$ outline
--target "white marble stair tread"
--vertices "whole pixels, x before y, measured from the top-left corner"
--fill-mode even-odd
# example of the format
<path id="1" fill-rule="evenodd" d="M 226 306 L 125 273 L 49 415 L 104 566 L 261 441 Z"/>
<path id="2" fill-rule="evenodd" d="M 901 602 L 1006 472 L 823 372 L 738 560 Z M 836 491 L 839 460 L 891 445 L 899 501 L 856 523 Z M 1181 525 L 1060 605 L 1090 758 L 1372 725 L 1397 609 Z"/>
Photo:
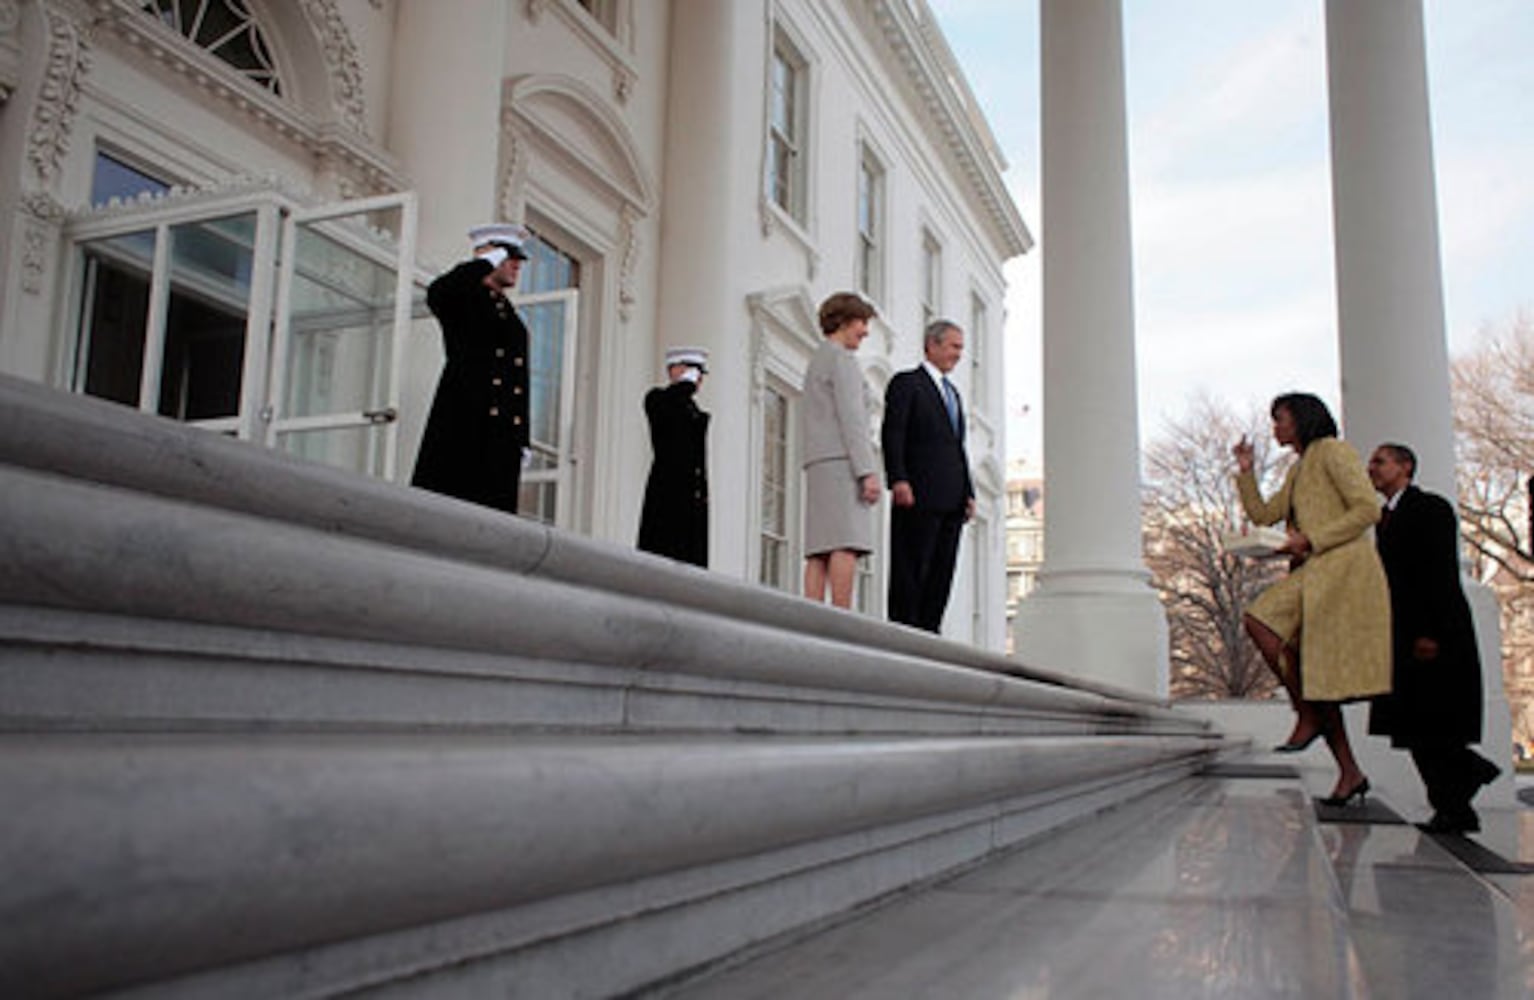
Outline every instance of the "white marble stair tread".
<path id="1" fill-rule="evenodd" d="M 1525 897 L 1530 876 L 1487 877 L 1475 874 L 1434 838 L 1410 826 L 1349 824 L 1323 826 L 1320 832 L 1348 909 L 1353 943 L 1374 997 L 1453 997 L 1469 1000 L 1524 998 L 1534 995 L 1534 955 L 1527 946 L 1534 934 L 1534 908 Z"/>
<path id="2" fill-rule="evenodd" d="M 1309 798 L 1297 782 L 1208 778 L 1188 780 L 1033 841 L 1019 851 L 845 923 L 675 989 L 667 997 L 724 998 L 1045 997 L 1349 997 L 1370 995 L 1351 943 L 1347 916 L 1311 813 Z"/>

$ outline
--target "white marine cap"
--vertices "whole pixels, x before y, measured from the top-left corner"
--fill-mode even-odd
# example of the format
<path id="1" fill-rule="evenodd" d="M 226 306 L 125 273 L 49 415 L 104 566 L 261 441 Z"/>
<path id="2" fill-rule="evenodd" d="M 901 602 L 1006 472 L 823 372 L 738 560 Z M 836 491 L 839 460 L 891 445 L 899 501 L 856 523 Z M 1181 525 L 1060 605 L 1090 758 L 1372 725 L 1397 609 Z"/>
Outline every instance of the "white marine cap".
<path id="1" fill-rule="evenodd" d="M 488 244 L 499 246 L 507 250 L 509 255 L 523 259 L 529 257 L 523 245 L 532 238 L 532 234 L 524 225 L 512 223 L 492 223 L 473 227 L 468 230 L 468 237 L 472 245 L 476 247 Z"/>
<path id="2" fill-rule="evenodd" d="M 708 352 L 704 348 L 692 346 L 676 347 L 667 349 L 663 368 L 668 369 L 674 365 L 688 365 L 696 367 L 706 373 L 707 369 Z"/>

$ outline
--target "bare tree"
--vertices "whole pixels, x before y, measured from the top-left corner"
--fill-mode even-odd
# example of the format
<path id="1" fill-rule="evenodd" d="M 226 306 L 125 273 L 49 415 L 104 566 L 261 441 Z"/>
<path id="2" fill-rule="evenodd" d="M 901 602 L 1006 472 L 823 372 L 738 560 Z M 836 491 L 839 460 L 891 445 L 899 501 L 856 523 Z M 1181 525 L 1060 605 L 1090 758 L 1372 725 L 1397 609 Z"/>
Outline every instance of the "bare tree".
<path id="1" fill-rule="evenodd" d="M 1168 614 L 1170 636 L 1171 694 L 1178 698 L 1258 698 L 1272 695 L 1277 682 L 1243 632 L 1242 615 L 1252 600 L 1284 571 L 1274 560 L 1257 561 L 1228 554 L 1220 541 L 1223 533 L 1240 529 L 1245 520 L 1236 488 L 1232 445 L 1244 434 L 1255 444 L 1255 466 L 1265 490 L 1272 490 L 1282 469 L 1279 450 L 1271 441 L 1266 414 L 1254 413 L 1241 418 L 1221 402 L 1199 395 L 1181 420 L 1172 422 L 1145 449 L 1144 534 L 1147 563 Z"/>
<path id="2" fill-rule="evenodd" d="M 1515 741 L 1524 748 L 1534 744 L 1534 550 L 1530 477 L 1534 472 L 1534 314 L 1524 312 L 1502 328 L 1487 328 L 1475 350 L 1454 360 L 1451 371 L 1457 452 L 1457 488 L 1463 534 L 1472 575 L 1493 587 L 1501 610 L 1503 677 L 1513 717 Z"/>
<path id="3" fill-rule="evenodd" d="M 1486 330 L 1477 349 L 1452 364 L 1453 409 L 1457 442 L 1458 487 L 1463 535 L 1479 561 L 1493 563 L 1521 584 L 1534 583 L 1534 558 L 1529 533 L 1529 476 L 1534 473 L 1534 316 L 1522 314 L 1503 331 Z"/>

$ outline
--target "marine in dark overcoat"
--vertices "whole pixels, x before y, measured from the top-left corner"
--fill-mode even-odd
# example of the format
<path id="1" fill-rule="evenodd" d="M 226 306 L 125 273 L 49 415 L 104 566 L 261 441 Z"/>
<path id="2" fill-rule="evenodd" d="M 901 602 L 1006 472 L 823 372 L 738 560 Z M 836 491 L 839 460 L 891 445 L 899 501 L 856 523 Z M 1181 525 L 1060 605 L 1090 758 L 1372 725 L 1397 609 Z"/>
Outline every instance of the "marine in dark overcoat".
<path id="1" fill-rule="evenodd" d="M 706 436 L 711 416 L 696 405 L 697 383 L 683 379 L 650 390 L 643 401 L 649 424 L 654 458 L 645 490 L 638 542 L 639 549 L 703 567 L 708 565 L 709 498 L 706 468 Z"/>
<path id="2" fill-rule="evenodd" d="M 489 287 L 485 281 L 498 266 L 480 257 L 461 263 L 435 280 L 428 288 L 427 304 L 441 325 L 447 357 L 424 432 L 411 484 L 511 513 L 516 513 L 523 449 L 529 445 L 528 376 L 528 332 L 503 290 Z"/>

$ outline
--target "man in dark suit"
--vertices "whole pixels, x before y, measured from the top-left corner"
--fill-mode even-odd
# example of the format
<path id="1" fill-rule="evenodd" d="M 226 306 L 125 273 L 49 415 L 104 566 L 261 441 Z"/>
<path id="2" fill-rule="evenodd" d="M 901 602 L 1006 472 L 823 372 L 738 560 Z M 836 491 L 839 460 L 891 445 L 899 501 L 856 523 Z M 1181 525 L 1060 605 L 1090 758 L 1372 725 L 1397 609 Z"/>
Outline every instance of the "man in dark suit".
<path id="1" fill-rule="evenodd" d="M 443 329 L 446 359 L 422 439 L 412 480 L 415 486 L 516 514 L 523 454 L 529 445 L 528 333 L 507 296 L 516 286 L 530 233 L 517 224 L 492 224 L 473 228 L 469 233 L 475 256 L 434 280 L 427 290 L 427 303 Z"/>
<path id="2" fill-rule="evenodd" d="M 1390 736 L 1393 746 L 1409 749 L 1435 813 L 1421 828 L 1432 833 L 1462 833 L 1480 830 L 1479 819 L 1470 803 L 1476 793 L 1499 774 L 1498 767 L 1469 748 L 1481 739 L 1482 717 L 1481 668 L 1471 613 L 1460 582 L 1459 537 L 1455 513 L 1448 500 L 1412 485 L 1417 459 L 1408 446 L 1388 443 L 1377 447 L 1367 464 L 1371 482 L 1386 500 L 1375 538 L 1390 588 L 1393 650 L 1393 685 L 1391 693 L 1375 701 L 1371 712 L 1370 733 Z"/>
<path id="3" fill-rule="evenodd" d="M 889 572 L 888 613 L 891 620 L 939 633 L 950 590 L 961 530 L 974 511 L 974 495 L 965 446 L 965 418 L 959 395 L 947 377 L 963 354 L 964 333 L 956 323 L 939 320 L 929 325 L 924 334 L 925 359 L 919 367 L 895 374 L 887 387 L 881 437 L 886 474 L 893 501 Z"/>

